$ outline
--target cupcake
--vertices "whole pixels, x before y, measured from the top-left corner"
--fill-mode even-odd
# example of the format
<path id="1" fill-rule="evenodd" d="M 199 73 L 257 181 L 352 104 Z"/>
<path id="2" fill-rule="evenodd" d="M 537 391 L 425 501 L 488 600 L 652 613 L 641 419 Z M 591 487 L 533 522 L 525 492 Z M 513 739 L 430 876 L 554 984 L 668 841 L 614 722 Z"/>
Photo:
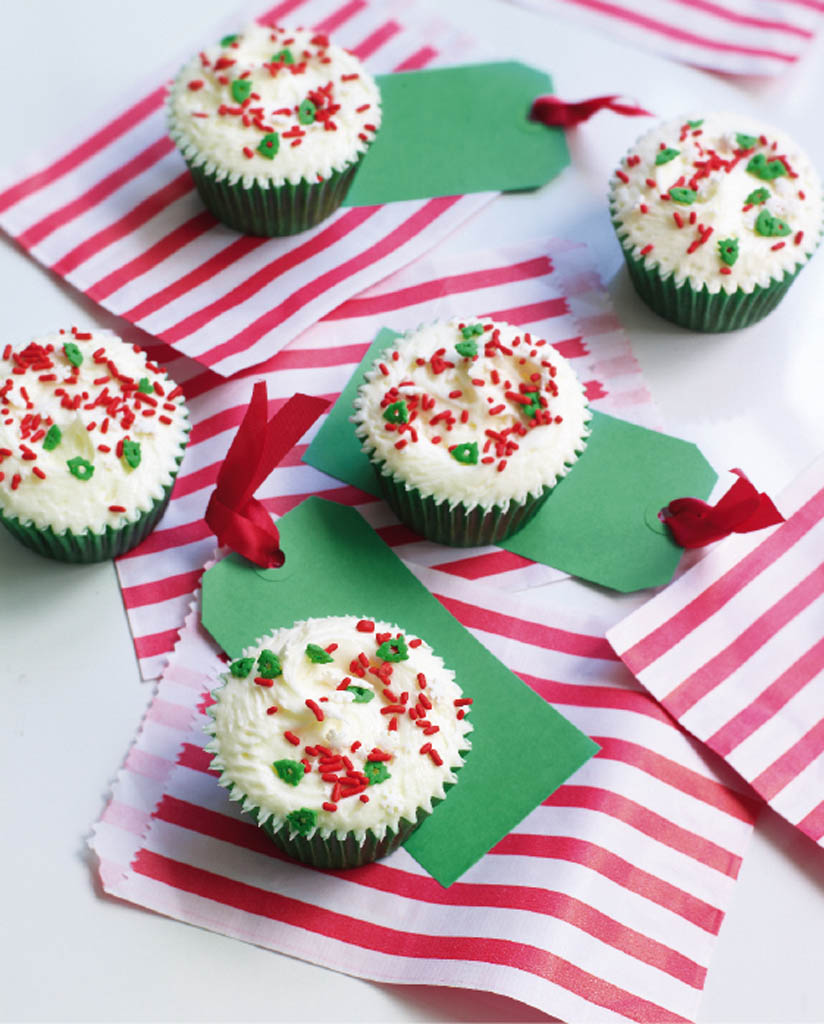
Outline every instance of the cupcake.
<path id="1" fill-rule="evenodd" d="M 820 180 L 806 155 L 791 138 L 750 118 L 729 114 L 715 114 L 692 120 L 677 119 L 658 126 L 643 136 L 626 156 L 610 184 L 609 209 L 635 289 L 654 312 L 682 326 L 706 332 L 728 331 L 753 324 L 774 309 L 819 244 L 824 215 Z"/>
<path id="2" fill-rule="evenodd" d="M 293 30 L 253 24 L 195 56 L 182 68 L 171 87 L 167 103 L 169 131 L 187 163 L 204 203 L 215 216 L 238 231 L 255 235 L 284 236 L 308 229 L 333 213 L 344 200 L 360 161 L 372 142 L 381 120 L 379 88 L 354 55 L 330 42 L 326 34 L 302 29 Z"/>
<path id="3" fill-rule="evenodd" d="M 568 472 L 585 446 L 590 416 L 582 386 L 568 362 L 545 342 L 511 325 L 467 318 L 433 323 L 406 334 L 379 357 L 356 394 L 353 422 L 364 452 L 369 456 L 387 500 L 400 519 L 424 536 L 441 543 L 464 546 L 498 543 L 522 527 L 538 510 L 559 478 Z"/>
<path id="4" fill-rule="evenodd" d="M 470 746 L 466 713 L 473 700 L 463 697 L 453 673 L 422 639 L 404 633 L 394 624 L 349 616 L 308 619 L 277 630 L 242 652 L 213 694 L 206 750 L 214 754 L 210 768 L 220 772 L 220 782 L 286 854 L 323 869 L 355 867 L 386 855 L 399 846 L 447 794 Z"/>
<path id="5" fill-rule="evenodd" d="M 165 509 L 187 440 L 188 422 L 180 388 L 138 348 L 105 331 L 80 331 L 74 328 L 39 338 L 16 350 L 8 343 L 0 355 L 0 520 L 20 541 L 41 554 L 65 561 L 93 562 L 119 555 L 138 544 L 153 528 Z"/>

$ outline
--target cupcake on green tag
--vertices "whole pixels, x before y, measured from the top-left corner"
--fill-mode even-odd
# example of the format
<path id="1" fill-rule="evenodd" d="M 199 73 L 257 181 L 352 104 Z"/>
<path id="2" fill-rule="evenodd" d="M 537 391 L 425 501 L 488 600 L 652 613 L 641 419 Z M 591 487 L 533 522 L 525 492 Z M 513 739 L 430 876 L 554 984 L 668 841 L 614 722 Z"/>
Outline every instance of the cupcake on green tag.
<path id="1" fill-rule="evenodd" d="M 251 24 L 237 34 L 228 35 L 190 60 L 178 74 L 171 87 L 167 103 L 169 131 L 187 163 L 204 203 L 220 220 L 239 231 L 255 235 L 282 236 L 306 230 L 332 214 L 343 201 L 362 157 L 369 148 L 382 119 L 378 86 L 354 55 L 330 42 L 326 33 Z"/>
<path id="2" fill-rule="evenodd" d="M 656 313 L 682 326 L 708 332 L 728 331 L 756 323 L 776 306 L 818 246 L 824 222 L 821 181 L 805 153 L 790 137 L 748 117 L 724 113 L 667 122 L 651 130 L 635 144 L 617 169 L 610 184 L 609 208 L 635 290 Z"/>
<path id="3" fill-rule="evenodd" d="M 394 851 L 447 794 L 470 746 L 467 713 L 473 700 L 463 696 L 454 675 L 423 640 L 387 622 L 344 616 L 304 620 L 264 637 L 231 663 L 209 710 L 207 750 L 215 755 L 210 767 L 220 773 L 220 782 L 284 852 L 317 868 L 345 868 L 359 866 Z"/>
<path id="4" fill-rule="evenodd" d="M 90 562 L 112 558 L 137 545 L 153 528 L 166 507 L 187 440 L 188 420 L 181 389 L 138 348 L 105 331 L 80 331 L 74 328 L 36 339 L 17 348 L 8 343 L 0 355 L 0 522 L 24 544 L 44 555 L 71 562 Z"/>
<path id="5" fill-rule="evenodd" d="M 353 421 L 364 452 L 370 458 L 386 498 L 399 518 L 425 537 L 448 545 L 473 546 L 498 542 L 515 533 L 539 510 L 559 478 L 567 474 L 585 447 L 590 415 L 583 388 L 570 364 L 545 341 L 508 324 L 469 317 L 425 325 L 397 340 L 373 365 L 356 395 Z"/>

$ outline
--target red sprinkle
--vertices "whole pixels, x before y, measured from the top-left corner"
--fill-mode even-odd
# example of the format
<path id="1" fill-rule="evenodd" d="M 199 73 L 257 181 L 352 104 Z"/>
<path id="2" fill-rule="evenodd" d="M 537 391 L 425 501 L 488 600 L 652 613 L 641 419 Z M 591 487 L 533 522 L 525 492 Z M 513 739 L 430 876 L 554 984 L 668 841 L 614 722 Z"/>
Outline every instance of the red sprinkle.
<path id="1" fill-rule="evenodd" d="M 306 699 L 305 704 L 313 713 L 318 722 L 324 721 L 324 715 L 323 711 L 315 701 L 311 699 Z"/>
<path id="2" fill-rule="evenodd" d="M 615 171 L 616 175 L 623 183 L 628 184 L 630 179 L 626 173 L 619 169 Z"/>
<path id="3" fill-rule="evenodd" d="M 300 739 L 291 731 L 288 730 L 284 732 L 284 736 L 291 744 L 296 746 L 300 745 Z"/>
<path id="4" fill-rule="evenodd" d="M 107 508 L 112 512 L 117 513 L 122 513 L 126 512 L 126 508 L 121 505 L 111 505 Z"/>
<path id="5" fill-rule="evenodd" d="M 653 244 L 648 244 L 643 248 L 641 250 L 639 254 L 643 256 L 646 255 L 653 250 Z"/>
<path id="6" fill-rule="evenodd" d="M 261 677 L 255 677 L 254 682 L 258 685 L 264 687 L 269 688 L 273 687 L 274 683 L 273 679 L 268 679 Z"/>

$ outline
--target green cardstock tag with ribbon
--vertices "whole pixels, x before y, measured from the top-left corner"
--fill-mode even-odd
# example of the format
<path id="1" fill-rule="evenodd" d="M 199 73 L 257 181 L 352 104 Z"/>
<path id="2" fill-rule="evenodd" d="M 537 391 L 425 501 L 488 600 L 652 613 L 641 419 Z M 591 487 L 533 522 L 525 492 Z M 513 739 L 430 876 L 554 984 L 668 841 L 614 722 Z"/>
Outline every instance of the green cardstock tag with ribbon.
<path id="1" fill-rule="evenodd" d="M 405 843 L 406 850 L 442 885 L 449 886 L 599 750 L 597 746 L 510 671 L 473 637 L 404 565 L 354 509 L 311 497 L 278 520 L 281 544 L 287 560 L 281 569 L 260 569 L 238 555 L 231 555 L 204 573 L 202 584 L 202 624 L 232 659 L 266 633 L 310 616 L 353 615 L 395 622 L 407 632 L 424 638 L 455 673 L 457 682 L 474 703 L 470 712 L 472 748 L 448 796 Z"/>
<path id="2" fill-rule="evenodd" d="M 658 511 L 676 497 L 707 498 L 718 476 L 694 444 L 594 411 L 587 447 L 568 475 L 560 481 L 533 520 L 500 547 L 614 590 L 630 592 L 670 582 L 683 552 L 657 517 Z M 370 494 L 381 495 L 379 484 L 349 421 L 356 392 L 373 361 L 401 335 L 384 327 L 375 339 L 305 454 L 303 461 Z"/>
<path id="3" fill-rule="evenodd" d="M 376 77 L 381 92 L 382 122 L 375 140 L 363 159 L 343 206 L 360 206 L 486 191 L 533 189 L 545 184 L 570 162 L 563 131 L 528 119 L 534 98 L 552 92 L 551 78 L 545 73 L 515 61 L 438 69 L 401 72 Z"/>

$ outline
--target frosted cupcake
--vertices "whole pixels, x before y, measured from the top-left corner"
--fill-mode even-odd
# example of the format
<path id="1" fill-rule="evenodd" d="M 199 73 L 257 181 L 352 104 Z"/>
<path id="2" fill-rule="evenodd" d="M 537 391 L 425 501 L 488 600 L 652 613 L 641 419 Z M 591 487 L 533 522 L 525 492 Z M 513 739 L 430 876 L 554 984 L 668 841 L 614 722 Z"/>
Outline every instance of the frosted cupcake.
<path id="1" fill-rule="evenodd" d="M 487 544 L 503 540 L 521 528 L 538 510 L 560 477 L 568 472 L 585 446 L 590 416 L 583 388 L 568 362 L 543 340 L 508 324 L 468 318 L 425 325 L 401 338 L 376 361 L 357 393 L 353 421 L 364 452 L 369 456 L 386 497 L 398 517 L 422 535 L 442 543 L 461 546 Z"/>
<path id="2" fill-rule="evenodd" d="M 381 121 L 379 88 L 354 55 L 330 42 L 325 33 L 251 25 L 192 58 L 181 70 L 170 88 L 167 111 L 170 134 L 185 158 L 204 203 L 223 222 L 240 231 L 257 235 L 288 235 L 305 230 L 332 214 L 345 197 L 360 161 L 370 145 Z"/>
<path id="3" fill-rule="evenodd" d="M 385 622 L 346 616 L 310 619 L 277 630 L 248 649 L 231 665 L 209 711 L 207 750 L 215 755 L 210 767 L 220 772 L 220 783 L 287 854 L 320 868 L 351 868 L 387 855 L 400 845 L 446 795 L 470 747 L 467 713 L 472 700 L 463 696 L 453 674 L 423 640 Z"/>
<path id="4" fill-rule="evenodd" d="M 640 139 L 621 163 L 610 184 L 610 213 L 636 290 L 653 311 L 678 324 L 699 331 L 725 331 L 747 326 L 767 315 L 780 301 L 819 243 L 824 217 L 820 179 L 803 150 L 788 136 L 748 117 L 724 113 L 690 120 L 678 119 L 657 126 Z"/>
<path id="5" fill-rule="evenodd" d="M 17 349 L 8 343 L 0 354 L 0 520 L 19 540 L 39 553 L 66 561 L 87 562 L 107 559 L 133 548 L 153 529 L 168 501 L 187 438 L 188 422 L 181 389 L 136 346 L 128 345 L 107 331 L 80 331 L 75 328 L 39 338 Z"/>

